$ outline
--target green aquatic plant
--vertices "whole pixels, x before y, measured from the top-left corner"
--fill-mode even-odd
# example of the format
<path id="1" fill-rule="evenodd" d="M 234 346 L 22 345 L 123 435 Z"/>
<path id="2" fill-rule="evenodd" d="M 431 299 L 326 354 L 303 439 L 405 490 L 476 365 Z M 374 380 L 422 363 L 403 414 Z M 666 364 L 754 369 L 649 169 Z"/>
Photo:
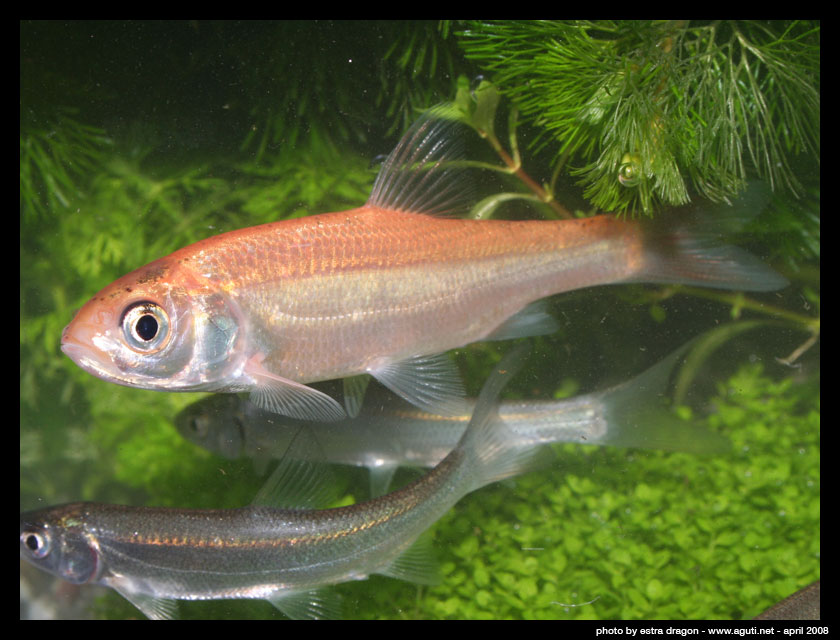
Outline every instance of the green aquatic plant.
<path id="1" fill-rule="evenodd" d="M 258 164 L 249 162 L 241 167 L 243 188 L 241 206 L 243 217 L 250 224 L 265 223 L 287 218 L 302 217 L 313 213 L 350 208 L 361 205 L 368 197 L 371 183 L 376 173 L 376 167 L 371 167 L 369 159 L 353 153 L 340 153 L 315 141 L 312 145 L 304 143 L 298 153 L 271 157 Z"/>
<path id="2" fill-rule="evenodd" d="M 657 203 L 683 204 L 689 201 L 689 185 L 713 200 L 729 199 L 741 191 L 751 171 L 798 193 L 802 187 L 793 165 L 800 153 L 818 162 L 820 107 L 820 46 L 818 22 L 708 21 L 518 21 L 472 22 L 454 28 L 466 56 L 487 71 L 500 89 L 542 133 L 541 143 L 553 142 L 558 154 L 571 157 L 587 198 L 606 211 L 627 210 L 651 211 Z"/>
<path id="3" fill-rule="evenodd" d="M 453 39 L 440 31 L 435 21 L 371 21 L 364 30 L 348 29 L 346 23 L 330 21 L 285 21 L 269 24 L 255 32 L 256 43 L 232 47 L 229 54 L 243 71 L 242 80 L 251 98 L 248 110 L 250 126 L 239 149 L 252 153 L 256 162 L 265 159 L 270 148 L 293 147 L 306 139 L 309 149 L 315 137 L 334 151 L 342 144 L 373 144 L 383 135 L 397 135 L 413 122 L 421 110 L 451 96 L 456 77 L 467 70 Z M 364 78 L 364 92 L 354 91 L 360 78 Z M 315 60 L 330 61 L 324 64 L 313 64 Z"/>
<path id="4" fill-rule="evenodd" d="M 377 106 L 383 108 L 390 124 L 389 133 L 404 131 L 413 123 L 420 111 L 427 107 L 450 99 L 454 88 L 455 79 L 467 69 L 446 22 L 439 23 L 421 21 L 417 23 L 397 23 L 392 26 L 394 33 L 388 49 L 382 57 L 381 76 L 381 87 L 377 97 Z"/>
<path id="5" fill-rule="evenodd" d="M 77 119 L 72 109 L 62 109 L 55 117 L 42 117 L 29 110 L 23 110 L 20 137 L 20 213 L 28 220 L 56 215 L 67 211 L 75 201 L 83 196 L 84 177 L 99 168 L 112 142 L 102 129 L 85 124 Z"/>

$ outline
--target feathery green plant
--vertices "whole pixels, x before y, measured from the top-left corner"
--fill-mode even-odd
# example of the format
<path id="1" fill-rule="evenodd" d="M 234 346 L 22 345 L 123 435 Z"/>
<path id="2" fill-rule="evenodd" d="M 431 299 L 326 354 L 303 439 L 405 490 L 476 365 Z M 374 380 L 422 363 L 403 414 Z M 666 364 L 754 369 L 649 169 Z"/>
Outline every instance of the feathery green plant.
<path id="1" fill-rule="evenodd" d="M 804 21 L 783 22 L 741 21 L 601 21 L 523 21 L 471 22 L 455 33 L 466 56 L 488 71 L 502 92 L 514 101 L 527 120 L 543 131 L 542 144 L 554 141 L 559 153 L 572 156 L 586 197 L 601 209 L 652 211 L 656 203 L 683 204 L 689 200 L 689 184 L 714 201 L 736 196 L 752 172 L 798 192 L 802 189 L 793 166 L 796 154 L 809 154 L 810 161 L 819 163 L 820 81 L 819 23 Z"/>
<path id="2" fill-rule="evenodd" d="M 40 119 L 27 109 L 26 118 L 21 124 L 20 141 L 20 209 L 26 219 L 42 218 L 69 208 L 73 200 L 81 196 L 81 182 L 84 176 L 98 168 L 112 142 L 102 129 L 81 123 L 72 113 L 76 110 L 62 109 L 55 118 Z"/>
<path id="3" fill-rule="evenodd" d="M 258 42 L 246 47 L 232 47 L 229 54 L 243 71 L 242 81 L 251 100 L 248 110 L 252 124 L 240 148 L 252 153 L 258 162 L 270 148 L 293 147 L 304 139 L 319 138 L 336 152 L 341 144 L 375 143 L 385 134 L 398 134 L 414 121 L 421 110 L 450 96 L 458 74 L 465 70 L 453 38 L 442 37 L 435 21 L 384 21 L 368 23 L 363 30 L 348 29 L 346 23 L 327 21 L 313 22 L 286 21 L 275 23 L 259 33 Z M 365 91 L 356 91 L 360 78 L 364 79 Z"/>

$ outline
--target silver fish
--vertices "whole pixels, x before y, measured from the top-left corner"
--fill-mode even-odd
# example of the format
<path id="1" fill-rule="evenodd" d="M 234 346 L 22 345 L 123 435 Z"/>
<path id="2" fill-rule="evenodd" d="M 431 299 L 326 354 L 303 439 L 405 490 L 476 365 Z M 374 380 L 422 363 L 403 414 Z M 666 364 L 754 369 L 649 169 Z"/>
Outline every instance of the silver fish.
<path id="1" fill-rule="evenodd" d="M 176 415 L 175 423 L 182 436 L 200 446 L 229 459 L 248 457 L 253 458 L 259 471 L 265 469 L 270 461 L 286 452 L 292 437 L 302 428 L 310 429 L 319 446 L 319 451 L 328 462 L 365 467 L 370 471 L 371 495 L 384 495 L 396 469 L 401 466 L 432 467 L 439 463 L 458 442 L 474 410 L 475 401 L 466 401 L 460 414 L 445 417 L 424 412 L 389 394 L 373 394 L 358 417 L 336 422 L 315 423 L 298 421 L 259 409 L 246 399 L 235 395 L 213 395 L 195 403 Z M 661 405 L 671 370 L 693 342 L 689 342 L 631 381 L 602 391 L 562 400 L 508 401 L 501 403 L 498 414 L 508 428 L 503 433 L 509 436 L 508 447 L 531 447 L 535 445 L 565 442 L 682 451 L 699 454 L 722 452 L 728 448 L 728 440 L 718 434 L 677 419 Z"/>
<path id="2" fill-rule="evenodd" d="M 522 360 L 521 349 L 502 361 L 485 385 L 466 431 L 452 452 L 422 478 L 389 495 L 347 507 L 319 510 L 286 509 L 276 506 L 288 478 L 311 497 L 320 474 L 312 464 L 304 475 L 291 458 L 283 461 L 250 507 L 227 510 L 194 510 L 122 506 L 92 503 L 75 503 L 22 514 L 20 520 L 20 557 L 73 583 L 103 584 L 118 591 L 151 619 L 173 618 L 176 600 L 265 599 L 290 617 L 330 617 L 338 614 L 335 599 L 321 591 L 322 587 L 379 574 L 433 584 L 437 576 L 422 554 L 420 536 L 464 495 L 489 483 L 520 473 L 536 465 L 541 448 L 510 449 L 505 425 L 497 417 L 497 395 Z"/>

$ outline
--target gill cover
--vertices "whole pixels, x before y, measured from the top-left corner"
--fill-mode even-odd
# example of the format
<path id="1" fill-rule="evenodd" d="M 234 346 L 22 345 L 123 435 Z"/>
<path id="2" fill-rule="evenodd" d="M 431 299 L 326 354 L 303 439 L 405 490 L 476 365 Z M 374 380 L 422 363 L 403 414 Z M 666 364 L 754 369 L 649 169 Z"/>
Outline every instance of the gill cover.
<path id="1" fill-rule="evenodd" d="M 162 384 L 184 388 L 204 388 L 225 377 L 225 371 L 237 361 L 232 356 L 237 346 L 240 330 L 235 310 L 224 295 L 218 294 L 193 296 L 169 294 L 159 301 L 147 300 L 134 301 L 126 305 L 121 315 L 119 335 L 122 346 L 122 358 L 114 361 L 127 374 L 146 377 L 150 387 Z"/>

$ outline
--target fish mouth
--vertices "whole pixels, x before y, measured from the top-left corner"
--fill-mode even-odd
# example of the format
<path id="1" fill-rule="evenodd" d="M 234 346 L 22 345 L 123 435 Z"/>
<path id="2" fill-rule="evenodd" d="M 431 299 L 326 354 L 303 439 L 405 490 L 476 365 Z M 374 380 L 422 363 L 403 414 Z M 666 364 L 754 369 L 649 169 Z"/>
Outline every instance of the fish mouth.
<path id="1" fill-rule="evenodd" d="M 62 331 L 61 350 L 79 367 L 92 375 L 114 383 L 129 386 L 134 386 L 133 382 L 126 377 L 117 367 L 107 352 L 97 347 L 96 343 L 109 339 L 87 325 L 76 323 L 71 323 Z"/>

